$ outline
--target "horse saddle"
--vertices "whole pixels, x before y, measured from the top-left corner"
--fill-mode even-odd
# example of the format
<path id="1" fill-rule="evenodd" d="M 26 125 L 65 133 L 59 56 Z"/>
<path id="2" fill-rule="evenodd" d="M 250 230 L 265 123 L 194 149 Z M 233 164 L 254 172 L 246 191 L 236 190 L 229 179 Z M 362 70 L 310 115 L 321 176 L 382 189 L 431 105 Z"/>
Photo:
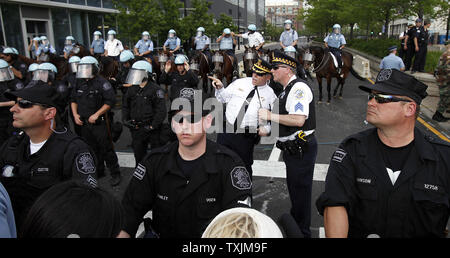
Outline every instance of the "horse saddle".
<path id="1" fill-rule="evenodd" d="M 336 56 L 331 52 L 328 53 L 331 55 L 331 56 L 333 60 L 333 63 L 335 67 L 336 68 L 340 67 L 339 66 Z"/>

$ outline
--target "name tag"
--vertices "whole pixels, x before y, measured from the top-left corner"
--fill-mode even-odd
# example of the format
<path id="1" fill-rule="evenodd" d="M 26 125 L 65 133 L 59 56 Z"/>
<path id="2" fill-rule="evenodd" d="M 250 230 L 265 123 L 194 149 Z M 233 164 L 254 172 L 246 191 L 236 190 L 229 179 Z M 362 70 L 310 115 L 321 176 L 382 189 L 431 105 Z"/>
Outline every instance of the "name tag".
<path id="1" fill-rule="evenodd" d="M 162 196 L 164 195 L 157 194 L 157 197 L 162 200 L 165 201 L 169 200 L 168 199 L 168 197 L 166 196 Z"/>
<path id="2" fill-rule="evenodd" d="M 424 188 L 430 190 L 432 190 L 438 192 L 439 190 L 439 186 L 428 184 L 424 184 Z"/>
<path id="3" fill-rule="evenodd" d="M 356 178 L 356 181 L 359 183 L 367 184 L 371 184 L 372 182 L 372 180 L 371 179 L 361 178 Z"/>
<path id="4" fill-rule="evenodd" d="M 206 198 L 206 202 L 209 203 L 211 203 L 216 202 L 216 198 Z"/>

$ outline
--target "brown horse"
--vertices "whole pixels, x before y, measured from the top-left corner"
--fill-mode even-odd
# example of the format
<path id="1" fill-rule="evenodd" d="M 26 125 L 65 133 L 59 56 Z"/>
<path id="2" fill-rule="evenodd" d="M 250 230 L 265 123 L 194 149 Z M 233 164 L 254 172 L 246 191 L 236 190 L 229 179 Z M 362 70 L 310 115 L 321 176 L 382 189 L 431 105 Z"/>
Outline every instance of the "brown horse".
<path id="1" fill-rule="evenodd" d="M 245 45 L 245 49 L 243 57 L 244 71 L 247 77 L 251 77 L 252 75 L 252 69 L 253 65 L 257 62 L 258 56 L 258 52 L 255 47 L 253 47 L 251 48 Z"/>
<path id="2" fill-rule="evenodd" d="M 214 76 L 215 75 L 221 82 L 225 76 L 227 81 L 227 85 L 228 85 L 232 82 L 233 76 L 233 57 L 229 55 L 224 51 L 222 50 L 218 50 L 220 51 L 213 51 L 212 54 L 213 54 L 212 59 L 214 67 L 213 72 Z"/>
<path id="3" fill-rule="evenodd" d="M 44 55 L 45 57 L 38 60 L 32 59 L 22 55 L 18 55 L 18 58 L 28 66 L 34 63 L 41 63 L 48 62 L 53 64 L 57 68 L 58 72 L 56 75 L 56 80 L 61 80 L 68 71 L 69 68 L 67 60 L 65 58 L 55 54 L 50 53 Z"/>
<path id="4" fill-rule="evenodd" d="M 341 74 L 338 73 L 336 68 L 332 57 L 329 51 L 317 46 L 312 46 L 308 48 L 313 57 L 313 61 L 308 61 L 307 63 L 314 63 L 314 70 L 319 86 L 319 102 L 320 104 L 323 98 L 322 91 L 322 79 L 325 78 L 327 79 L 327 87 L 328 97 L 327 104 L 330 104 L 331 98 L 331 86 L 332 78 L 334 77 L 337 79 L 338 83 L 334 91 L 333 96 L 335 97 L 340 86 L 341 87 L 339 97 L 342 100 L 343 88 L 344 85 L 349 73 L 352 73 L 357 79 L 362 80 L 366 80 L 360 76 L 356 73 L 352 67 L 353 63 L 353 55 L 347 52 L 342 52 L 343 65 L 341 70 Z"/>
<path id="5" fill-rule="evenodd" d="M 84 45 L 77 43 L 76 43 L 72 49 L 69 54 L 68 59 L 73 56 L 77 56 L 81 58 L 82 58 L 86 56 L 90 56 L 91 54 L 88 48 L 87 49 Z"/>
<path id="6" fill-rule="evenodd" d="M 207 56 L 201 51 L 195 51 L 194 55 L 191 59 L 190 68 L 197 76 L 201 76 L 202 80 L 202 87 L 204 92 L 207 93 L 212 89 L 208 87 L 208 79 L 207 77 L 210 72 L 210 64 L 209 64 Z"/>

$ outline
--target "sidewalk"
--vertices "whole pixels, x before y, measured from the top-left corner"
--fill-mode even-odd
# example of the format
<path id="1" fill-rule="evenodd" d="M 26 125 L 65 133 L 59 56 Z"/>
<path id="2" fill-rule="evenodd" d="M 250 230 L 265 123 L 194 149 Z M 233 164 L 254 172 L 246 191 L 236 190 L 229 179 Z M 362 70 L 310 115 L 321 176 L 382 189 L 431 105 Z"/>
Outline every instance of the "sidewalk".
<path id="1" fill-rule="evenodd" d="M 427 91 L 428 95 L 422 102 L 421 107 L 421 116 L 426 122 L 430 124 L 439 131 L 445 136 L 450 139 L 450 121 L 446 122 L 438 122 L 432 119 L 432 117 L 436 111 L 437 106 L 439 101 L 439 89 L 436 83 L 436 79 L 432 74 L 424 73 L 417 72 L 412 74 L 415 78 L 426 84 L 428 87 Z M 380 70 L 379 66 L 381 61 L 381 59 L 351 48 L 347 47 L 343 51 L 347 51 L 355 55 L 359 55 L 369 60 L 373 79 L 375 81 L 376 77 Z M 450 113 L 445 113 L 443 116 L 450 117 Z M 411 74 L 408 70 L 407 74 L 411 75 Z"/>

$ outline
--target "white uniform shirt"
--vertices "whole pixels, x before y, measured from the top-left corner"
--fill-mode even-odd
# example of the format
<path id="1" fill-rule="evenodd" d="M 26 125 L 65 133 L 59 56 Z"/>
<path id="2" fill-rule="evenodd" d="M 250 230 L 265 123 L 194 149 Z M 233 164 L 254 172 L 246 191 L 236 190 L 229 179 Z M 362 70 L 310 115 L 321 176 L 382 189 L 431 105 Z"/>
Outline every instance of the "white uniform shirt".
<path id="1" fill-rule="evenodd" d="M 249 47 L 256 47 L 260 45 L 260 44 L 264 42 L 264 38 L 263 37 L 259 32 L 254 32 L 253 34 L 249 34 L 248 32 L 244 34 L 242 34 L 242 38 L 247 39 L 248 39 L 248 43 Z"/>
<path id="2" fill-rule="evenodd" d="M 108 50 L 108 56 L 119 56 L 122 50 L 123 51 L 124 49 L 122 43 L 117 39 L 112 40 L 114 41 L 107 40 L 104 47 L 107 52 Z"/>
<path id="3" fill-rule="evenodd" d="M 229 124 L 234 124 L 247 97 L 254 88 L 251 77 L 236 80 L 226 88 L 223 88 L 216 90 L 215 95 L 218 101 L 222 103 L 227 103 L 225 115 Z M 248 105 L 248 109 L 244 116 L 239 128 L 252 127 L 256 128 L 258 125 L 258 112 L 260 108 L 267 109 L 273 109 L 273 104 L 277 98 L 272 89 L 266 83 L 266 85 L 258 87 L 253 97 Z M 270 125 L 263 125 L 267 132 L 270 132 Z M 258 92 L 261 101 L 258 100 Z"/>

